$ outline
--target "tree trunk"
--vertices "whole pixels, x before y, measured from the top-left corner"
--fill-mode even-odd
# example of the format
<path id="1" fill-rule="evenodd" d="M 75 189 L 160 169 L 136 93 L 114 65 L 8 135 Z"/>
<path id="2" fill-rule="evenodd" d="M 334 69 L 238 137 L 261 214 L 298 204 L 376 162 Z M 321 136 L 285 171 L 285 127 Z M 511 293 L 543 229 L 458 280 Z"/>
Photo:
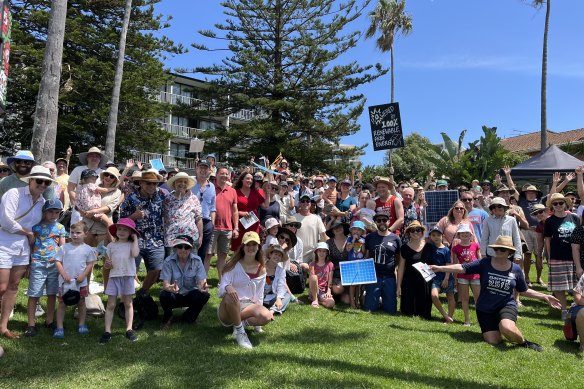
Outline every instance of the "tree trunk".
<path id="1" fill-rule="evenodd" d="M 547 132 L 547 53 L 548 35 L 549 23 L 551 4 L 550 5 L 551 0 L 546 0 L 546 15 L 545 20 L 544 35 L 542 59 L 541 91 L 541 150 L 542 152 L 548 147 Z"/>
<path id="2" fill-rule="evenodd" d="M 63 51 L 63 44 L 67 11 L 67 0 L 52 0 L 49 21 L 48 32 L 42 68 L 42 76 L 39 89 L 34 117 L 33 132 L 31 150 L 38 161 L 54 160 L 58 115 L 58 103 L 60 86 L 61 66 Z"/>
<path id="3" fill-rule="evenodd" d="M 123 24 L 119 46 L 119 52 L 115 75 L 110 108 L 105 148 L 105 153 L 110 160 L 114 161 L 115 149 L 115 142 L 119 103 L 121 86 L 123 75 L 126 39 L 130 18 L 132 6 L 132 0 L 126 0 Z"/>

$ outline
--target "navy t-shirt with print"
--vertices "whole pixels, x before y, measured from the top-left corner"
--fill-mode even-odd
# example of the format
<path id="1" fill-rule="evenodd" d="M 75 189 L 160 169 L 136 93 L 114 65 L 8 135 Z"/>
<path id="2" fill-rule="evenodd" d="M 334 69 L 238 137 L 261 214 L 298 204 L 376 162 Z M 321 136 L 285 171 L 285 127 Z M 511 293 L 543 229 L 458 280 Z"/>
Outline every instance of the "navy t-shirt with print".
<path id="1" fill-rule="evenodd" d="M 382 236 L 377 233 L 369 233 L 365 239 L 365 247 L 368 253 L 368 257 L 374 259 L 376 275 L 382 277 L 395 276 L 396 258 L 396 254 L 400 252 L 401 248 L 401 241 L 398 235 L 392 233 L 387 236 Z"/>
<path id="2" fill-rule="evenodd" d="M 486 313 L 492 313 L 499 312 L 504 306 L 512 306 L 516 307 L 516 302 L 513 295 L 515 289 L 519 292 L 525 292 L 528 288 L 522 272 L 519 266 L 514 263 L 510 263 L 510 267 L 504 271 L 496 270 L 492 265 L 492 259 L 488 258 L 463 264 L 461 264 L 466 274 L 480 274 L 481 291 L 476 306 L 476 310 Z"/>

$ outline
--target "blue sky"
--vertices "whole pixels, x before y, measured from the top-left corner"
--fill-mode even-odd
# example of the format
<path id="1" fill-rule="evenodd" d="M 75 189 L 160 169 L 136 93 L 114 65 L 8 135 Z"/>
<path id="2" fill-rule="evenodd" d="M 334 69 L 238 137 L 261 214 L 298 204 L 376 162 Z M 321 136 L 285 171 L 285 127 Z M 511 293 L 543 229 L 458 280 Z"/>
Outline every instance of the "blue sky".
<path id="1" fill-rule="evenodd" d="M 481 125 L 496 126 L 502 138 L 540 130 L 540 100 L 541 60 L 545 9 L 537 10 L 529 6 L 527 0 L 408 0 L 407 9 L 413 19 L 412 35 L 398 38 L 395 44 L 395 99 L 400 105 L 404 135 L 417 131 L 436 143 L 441 141 L 440 131 L 457 140 L 462 129 L 467 129 L 465 144 L 479 138 L 482 133 Z M 584 0 L 562 0 L 552 2 L 548 48 L 548 129 L 561 132 L 584 127 L 584 53 L 582 41 L 584 34 Z M 164 33 L 175 41 L 189 47 L 192 42 L 206 43 L 196 32 L 201 29 L 212 29 L 214 24 L 225 20 L 219 0 L 164 0 L 156 7 L 160 13 L 172 16 L 171 27 Z M 343 139 L 343 143 L 358 144 L 370 143 L 362 162 L 366 165 L 383 164 L 384 151 L 373 152 L 368 117 L 366 108 L 359 120 L 361 131 Z M 189 53 L 167 60 L 168 68 L 208 65 L 219 61 L 226 52 L 202 53 L 190 48 Z M 363 39 L 344 59 L 389 65 L 389 55 L 378 52 L 373 41 Z M 390 99 L 390 79 L 389 74 L 358 90 L 367 96 L 367 106 L 387 103 Z M 366 14 L 349 26 L 363 32 L 370 22 Z M 205 78 L 200 74 L 190 74 L 197 78 Z M 373 0 L 368 11 L 376 5 Z"/>

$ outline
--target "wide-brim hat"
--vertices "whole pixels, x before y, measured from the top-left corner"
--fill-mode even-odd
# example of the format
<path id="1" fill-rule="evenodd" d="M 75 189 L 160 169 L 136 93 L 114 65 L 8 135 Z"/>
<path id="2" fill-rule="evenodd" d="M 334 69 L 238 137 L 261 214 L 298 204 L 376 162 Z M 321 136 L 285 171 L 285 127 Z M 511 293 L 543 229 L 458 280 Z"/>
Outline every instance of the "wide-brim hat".
<path id="1" fill-rule="evenodd" d="M 344 227 L 343 228 L 343 232 L 345 236 L 349 235 L 350 231 L 349 223 L 345 223 L 337 220 L 331 226 L 327 231 L 326 229 L 326 234 L 328 237 L 333 238 L 334 234 L 333 230 L 340 226 Z"/>
<path id="2" fill-rule="evenodd" d="M 167 183 L 168 187 L 172 189 L 172 190 L 176 190 L 175 189 L 174 185 L 177 179 L 187 179 L 188 181 L 187 185 L 187 189 L 190 189 L 194 187 L 196 183 L 194 177 L 188 175 L 188 173 L 184 172 L 180 172 L 169 179 L 168 179 Z"/>
<path id="3" fill-rule="evenodd" d="M 82 165 L 87 165 L 87 157 L 89 153 L 95 153 L 100 154 L 101 158 L 98 166 L 102 169 L 106 167 L 107 161 L 107 155 L 101 151 L 98 147 L 91 147 L 87 152 L 83 152 L 78 155 L 79 160 Z"/>
<path id="4" fill-rule="evenodd" d="M 494 243 L 488 246 L 490 248 L 502 248 L 507 249 L 514 252 L 516 251 L 515 247 L 513 244 L 512 237 L 508 236 L 499 235 Z"/>
<path id="5" fill-rule="evenodd" d="M 390 186 L 393 186 L 393 182 L 391 181 L 389 177 L 377 177 L 377 178 L 374 182 L 375 188 L 380 183 L 384 183 Z"/>
<path id="6" fill-rule="evenodd" d="M 285 227 L 279 227 L 278 230 L 277 235 L 284 234 L 286 234 L 290 239 L 290 248 L 293 248 L 297 243 L 297 238 L 295 234 L 289 229 Z"/>
<path id="7" fill-rule="evenodd" d="M 117 227 L 119 226 L 123 226 L 128 228 L 139 237 L 140 237 L 140 233 L 136 230 L 136 226 L 134 221 L 132 219 L 128 218 L 120 218 L 116 224 L 113 224 L 108 227 L 108 230 L 111 235 L 115 237 L 117 236 Z"/>
<path id="8" fill-rule="evenodd" d="M 142 171 L 140 177 L 135 178 L 136 181 L 155 182 L 161 182 L 163 181 L 163 177 L 155 170 L 157 169 L 150 169 L 146 171 Z"/>
<path id="9" fill-rule="evenodd" d="M 6 162 L 7 164 L 8 165 L 12 167 L 13 162 L 17 160 L 32 161 L 34 165 L 38 165 L 38 162 L 35 161 L 34 156 L 31 151 L 27 150 L 19 150 L 14 156 L 10 157 L 8 157 Z"/>
<path id="10" fill-rule="evenodd" d="M 481 186 L 486 184 L 491 185 L 491 183 L 488 179 L 484 179 L 481 183 L 480 182 Z"/>
<path id="11" fill-rule="evenodd" d="M 0 168 L 10 168 L 10 166 L 3 161 L 0 161 Z"/>
<path id="12" fill-rule="evenodd" d="M 68 167 L 69 163 L 68 160 L 65 158 L 64 158 L 60 157 L 62 158 L 58 158 L 55 160 L 55 164 L 56 164 L 61 161 L 65 163 Z"/>
<path id="13" fill-rule="evenodd" d="M 498 196 L 499 193 L 504 192 L 513 192 L 513 189 L 511 189 L 504 184 L 498 186 L 496 190 L 492 193 L 496 196 Z"/>
<path id="14" fill-rule="evenodd" d="M 32 179 L 42 179 L 49 180 L 53 182 L 55 182 L 55 181 L 52 176 L 49 169 L 45 167 L 40 165 L 35 165 L 37 166 L 33 166 L 29 175 L 25 177 L 22 177 L 21 180 L 29 182 Z"/>
<path id="15" fill-rule="evenodd" d="M 315 248 L 314 251 L 315 252 L 320 249 L 326 250 L 330 252 L 330 249 L 327 243 L 325 242 L 319 242 Z"/>
<path id="16" fill-rule="evenodd" d="M 534 215 L 536 213 L 540 211 L 544 211 L 547 209 L 545 205 L 541 204 L 535 204 L 534 206 L 533 204 L 531 211 L 530 210 L 530 215 Z"/>
<path id="17" fill-rule="evenodd" d="M 572 203 L 571 199 L 564 196 L 563 194 L 559 193 L 554 193 L 549 196 L 549 197 L 546 203 L 547 208 L 548 208 L 553 211 L 553 205 L 552 207 L 553 202 L 559 201 L 563 201 L 565 202 L 568 209 L 572 208 Z"/>
<path id="18" fill-rule="evenodd" d="M 273 227 L 278 226 L 280 226 L 280 223 L 276 218 L 272 217 L 268 217 L 264 222 L 265 229 L 268 230 Z"/>
<path id="19" fill-rule="evenodd" d="M 469 224 L 465 223 L 460 223 L 456 232 L 457 234 L 460 233 L 465 233 L 467 232 L 472 234 L 472 231 Z"/>
<path id="20" fill-rule="evenodd" d="M 293 216 L 289 216 L 286 220 L 286 221 L 283 225 L 284 227 L 289 226 L 290 226 L 294 227 L 298 229 L 301 228 L 301 222 L 297 221 L 297 219 Z"/>
<path id="21" fill-rule="evenodd" d="M 284 262 L 288 260 L 288 255 L 286 251 L 278 244 L 272 244 L 274 245 L 270 245 L 266 252 L 266 254 L 268 257 L 274 252 L 279 252 L 282 256 L 282 261 Z"/>
<path id="22" fill-rule="evenodd" d="M 101 172 L 99 176 L 102 183 L 104 179 L 104 173 L 108 173 L 112 175 L 116 178 L 117 182 L 119 182 L 121 175 L 121 174 L 117 168 L 112 166 L 109 167 Z"/>
<path id="23" fill-rule="evenodd" d="M 405 228 L 404 233 L 408 234 L 411 229 L 419 228 L 423 229 L 424 233 L 426 231 L 426 227 L 419 222 L 418 220 L 414 220 Z"/>
<path id="24" fill-rule="evenodd" d="M 528 191 L 533 191 L 537 192 L 537 197 L 541 197 L 543 193 L 539 190 L 538 190 L 536 186 L 529 184 L 525 184 L 527 185 L 524 185 L 521 191 L 522 194 Z"/>
<path id="25" fill-rule="evenodd" d="M 354 229 L 354 228 L 362 230 L 364 232 L 366 232 L 366 228 L 365 224 L 361 221 L 359 220 L 355 220 L 350 227 L 350 230 Z"/>
<path id="26" fill-rule="evenodd" d="M 491 210 L 494 206 L 499 205 L 503 206 L 506 210 L 507 208 L 508 210 L 509 206 L 503 198 L 499 197 L 494 197 L 491 201 L 489 205 L 489 209 Z"/>

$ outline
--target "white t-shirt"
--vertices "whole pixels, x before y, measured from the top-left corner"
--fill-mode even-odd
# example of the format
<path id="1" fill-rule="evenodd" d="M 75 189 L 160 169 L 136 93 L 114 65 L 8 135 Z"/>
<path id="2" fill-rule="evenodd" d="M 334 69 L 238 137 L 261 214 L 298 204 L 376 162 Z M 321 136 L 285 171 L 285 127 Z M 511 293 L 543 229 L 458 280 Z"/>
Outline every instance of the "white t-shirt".
<path id="1" fill-rule="evenodd" d="M 65 271 L 72 279 L 77 277 L 84 272 L 84 271 L 89 264 L 97 260 L 95 249 L 84 243 L 75 246 L 73 243 L 67 243 L 58 249 L 55 260 L 62 263 Z M 87 280 L 85 277 L 82 282 L 76 285 L 78 288 L 87 286 Z M 62 276 L 59 276 L 59 284 L 61 287 L 64 283 Z"/>
<path id="2" fill-rule="evenodd" d="M 297 213 L 296 218 L 298 222 L 302 223 L 301 228 L 297 230 L 296 236 L 303 240 L 302 241 L 304 245 L 303 250 L 303 263 L 310 263 L 313 258 L 313 252 L 320 240 L 320 235 L 326 231 L 326 229 L 320 217 L 316 215 L 312 214 L 305 216 Z"/>
<path id="3" fill-rule="evenodd" d="M 106 248 L 106 255 L 112 260 L 112 267 L 110 271 L 110 277 L 136 276 L 136 270 L 135 259 L 131 255 L 132 242 L 111 242 Z"/>

